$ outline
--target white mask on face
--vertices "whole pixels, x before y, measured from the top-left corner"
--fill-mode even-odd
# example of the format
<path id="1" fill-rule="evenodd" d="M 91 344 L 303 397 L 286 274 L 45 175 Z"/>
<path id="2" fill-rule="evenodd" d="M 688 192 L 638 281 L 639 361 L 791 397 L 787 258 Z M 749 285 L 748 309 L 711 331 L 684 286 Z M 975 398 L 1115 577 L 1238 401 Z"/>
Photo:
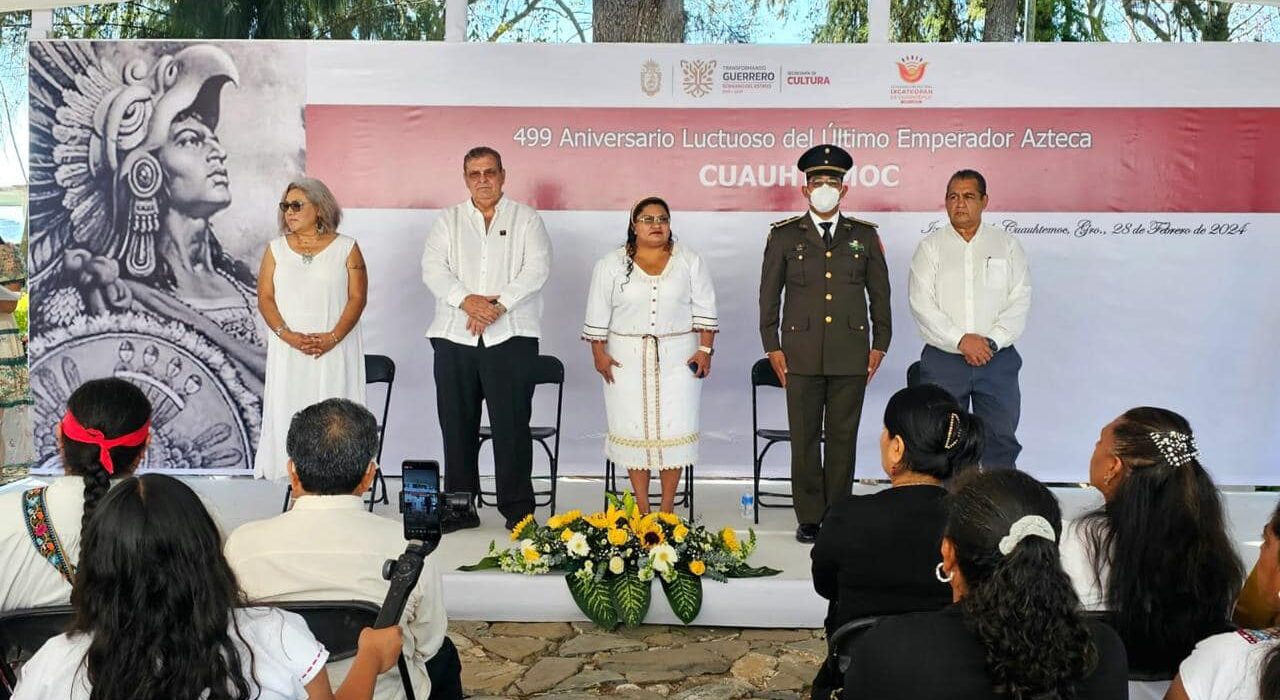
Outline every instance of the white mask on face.
<path id="1" fill-rule="evenodd" d="M 811 190 L 809 197 L 809 201 L 814 210 L 821 213 L 826 213 L 835 209 L 839 203 L 840 197 L 840 189 L 828 185 L 824 185 Z"/>

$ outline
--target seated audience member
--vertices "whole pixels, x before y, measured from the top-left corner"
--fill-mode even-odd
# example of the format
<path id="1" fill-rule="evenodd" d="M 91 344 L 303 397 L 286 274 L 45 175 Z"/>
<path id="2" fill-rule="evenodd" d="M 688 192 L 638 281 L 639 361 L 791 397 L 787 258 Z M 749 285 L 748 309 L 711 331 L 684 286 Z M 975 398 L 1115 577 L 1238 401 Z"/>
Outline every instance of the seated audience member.
<path id="1" fill-rule="evenodd" d="M 941 546 L 942 562 L 937 565 L 939 577 L 950 581 L 955 604 L 938 611 L 908 614 L 884 619 L 860 638 L 854 647 L 843 695 L 844 699 L 947 700 L 1009 699 L 1013 698 L 1119 700 L 1127 698 L 1125 651 L 1115 632 L 1101 623 L 1083 618 L 1077 597 L 1061 564 L 1057 541 L 1062 531 L 1059 503 L 1046 487 L 1024 472 L 1003 471 L 962 478 L 963 484 L 947 501 L 948 515 Z"/>
<path id="2" fill-rule="evenodd" d="M 1063 543 L 1064 565 L 1087 609 L 1107 611 L 1107 619 L 1126 644 L 1130 668 L 1147 673 L 1173 674 L 1199 640 L 1230 628 L 1226 621 L 1241 586 L 1243 567 L 1229 537 L 1218 490 L 1201 465 L 1190 425 L 1182 416 L 1161 408 L 1139 407 L 1128 411 L 1103 428 L 1090 462 L 1090 483 L 1101 491 L 1106 504 L 1068 526 Z"/>
<path id="3" fill-rule="evenodd" d="M 150 474 L 123 480 L 104 497 L 86 526 L 82 551 L 71 598 L 75 612 L 71 630 L 48 641 L 23 667 L 13 700 L 196 700 L 310 700 L 335 698 L 323 663 L 328 654 L 299 616 L 277 609 L 248 607 L 223 555 L 218 529 L 197 495 L 183 483 L 167 475 Z M 394 664 L 399 651 L 399 629 L 363 630 L 353 669 L 335 696 L 341 700 L 371 697 L 377 674 Z"/>
<path id="4" fill-rule="evenodd" d="M 80 553 L 82 528 L 112 484 L 133 473 L 142 458 L 148 442 L 152 407 L 141 390 L 123 379 L 107 378 L 85 381 L 68 399 L 67 411 L 57 431 L 60 457 L 66 476 L 56 478 L 49 486 L 0 494 L 0 598 L 0 611 L 68 604 L 71 592 L 71 582 Z"/>
<path id="5" fill-rule="evenodd" d="M 1267 629 L 1242 629 L 1213 636 L 1198 643 L 1190 656 L 1181 663 L 1178 676 L 1165 696 L 1166 700 L 1274 700 L 1280 697 L 1280 626 Z M 1258 589 L 1269 608 L 1272 618 L 1280 613 L 1280 504 L 1278 504 L 1263 532 L 1263 540 L 1255 570 Z"/>
<path id="6" fill-rule="evenodd" d="M 390 586 L 381 576 L 383 562 L 400 556 L 406 545 L 400 522 L 366 511 L 361 498 L 375 478 L 378 430 L 374 416 L 366 408 L 346 399 L 330 399 L 302 409 L 292 417 L 286 440 L 289 473 L 296 502 L 290 511 L 268 519 L 241 525 L 228 538 L 224 552 L 250 600 L 257 602 L 321 600 L 364 600 L 381 604 Z M 447 627 L 440 574 L 433 557 L 428 557 L 421 577 L 408 602 L 401 622 L 404 652 L 415 696 L 421 700 L 443 697 L 433 687 L 426 663 L 441 649 Z M 395 667 L 378 680 L 376 697 L 380 699 L 404 697 L 403 683 Z M 342 679 L 350 662 L 335 662 L 330 668 L 331 677 Z M 451 645 L 457 667 L 447 678 L 459 679 L 461 666 Z M 462 697 L 459 688 L 448 697 Z"/>
<path id="7" fill-rule="evenodd" d="M 870 495 L 851 495 L 833 505 L 823 519 L 823 525 L 811 554 L 814 589 L 831 603 L 825 625 L 828 638 L 844 624 L 856 618 L 940 609 L 951 603 L 951 588 L 933 574 L 945 521 L 943 482 L 960 470 L 977 464 L 983 448 L 983 429 L 979 419 L 961 409 L 952 395 L 937 385 L 927 384 L 900 390 L 887 403 L 880 440 L 881 463 L 892 487 Z M 823 666 L 815 680 L 812 697 L 824 700 L 843 682 L 828 665 Z"/>
<path id="8" fill-rule="evenodd" d="M 1261 586 L 1258 567 L 1256 566 L 1248 576 L 1237 600 L 1232 617 L 1234 624 L 1244 628 L 1259 628 L 1280 627 L 1280 612 L 1274 608 L 1275 596 L 1266 593 Z"/>

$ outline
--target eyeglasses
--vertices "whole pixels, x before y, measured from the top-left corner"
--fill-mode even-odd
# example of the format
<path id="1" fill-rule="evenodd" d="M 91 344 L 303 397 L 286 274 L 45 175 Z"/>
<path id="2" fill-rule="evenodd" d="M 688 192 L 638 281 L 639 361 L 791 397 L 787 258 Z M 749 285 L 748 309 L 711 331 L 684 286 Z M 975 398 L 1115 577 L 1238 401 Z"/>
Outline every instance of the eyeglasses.
<path id="1" fill-rule="evenodd" d="M 469 181 L 478 183 L 485 180 L 495 180 L 504 172 L 500 170 L 490 168 L 490 169 L 466 171 L 465 175 Z"/>
<path id="2" fill-rule="evenodd" d="M 306 204 L 307 203 L 299 200 L 294 200 L 290 201 L 281 201 L 278 205 L 281 212 L 291 211 L 294 213 L 299 213 Z"/>
<path id="3" fill-rule="evenodd" d="M 657 224 L 662 225 L 668 225 L 671 220 L 669 216 L 656 216 L 644 215 L 636 218 L 637 223 L 649 225 Z"/>
<path id="4" fill-rule="evenodd" d="M 833 187 L 838 189 L 844 185 L 843 181 L 835 178 L 819 178 L 808 179 L 807 184 L 812 188 L 827 186 Z"/>

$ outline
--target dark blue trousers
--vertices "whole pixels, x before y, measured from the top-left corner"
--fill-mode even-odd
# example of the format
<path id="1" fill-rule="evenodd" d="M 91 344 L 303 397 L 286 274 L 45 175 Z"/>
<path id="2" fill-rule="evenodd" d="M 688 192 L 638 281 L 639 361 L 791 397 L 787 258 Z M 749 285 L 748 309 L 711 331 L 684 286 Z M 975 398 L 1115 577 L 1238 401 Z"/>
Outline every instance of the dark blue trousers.
<path id="1" fill-rule="evenodd" d="M 921 354 L 920 382 L 938 384 L 953 395 L 962 407 L 978 416 L 985 424 L 985 446 L 981 462 L 986 470 L 1015 468 L 1017 458 L 1022 448 L 1015 435 L 1020 416 L 1020 394 L 1018 375 L 1023 361 L 1013 346 L 1000 349 L 986 365 L 974 368 L 967 363 L 962 355 L 943 351 L 927 344 Z"/>

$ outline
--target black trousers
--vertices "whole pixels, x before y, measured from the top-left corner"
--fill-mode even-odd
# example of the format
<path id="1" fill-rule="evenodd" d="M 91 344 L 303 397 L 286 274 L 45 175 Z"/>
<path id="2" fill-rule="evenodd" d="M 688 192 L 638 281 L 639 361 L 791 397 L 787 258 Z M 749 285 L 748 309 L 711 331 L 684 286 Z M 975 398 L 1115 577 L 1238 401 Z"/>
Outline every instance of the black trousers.
<path id="1" fill-rule="evenodd" d="M 446 636 L 443 641 L 442 646 L 434 656 L 426 662 L 427 673 L 431 681 L 431 689 L 430 698 L 416 700 L 461 700 L 465 697 L 461 681 L 461 667 L 460 656 L 454 643 Z"/>
<path id="2" fill-rule="evenodd" d="M 539 354 L 537 338 L 517 336 L 493 346 L 470 347 L 439 338 L 432 338 L 437 405 L 444 445 L 444 474 L 446 491 L 467 491 L 474 494 L 480 491 L 478 460 L 482 401 L 486 404 L 492 430 L 498 510 L 507 519 L 518 518 L 533 512 L 535 507 L 531 481 L 532 461 L 532 442 L 530 433 L 531 391 L 529 372 Z"/>

